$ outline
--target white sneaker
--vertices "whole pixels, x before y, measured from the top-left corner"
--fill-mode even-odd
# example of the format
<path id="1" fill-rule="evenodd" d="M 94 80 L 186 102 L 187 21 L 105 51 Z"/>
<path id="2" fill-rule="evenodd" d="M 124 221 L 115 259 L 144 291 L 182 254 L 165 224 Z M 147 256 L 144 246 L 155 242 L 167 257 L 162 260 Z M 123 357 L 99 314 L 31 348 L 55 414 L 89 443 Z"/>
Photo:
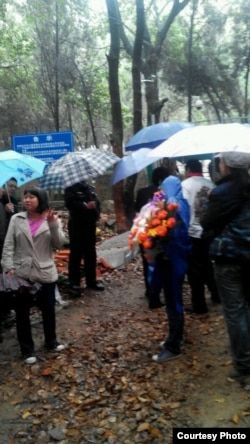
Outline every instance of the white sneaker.
<path id="1" fill-rule="evenodd" d="M 65 349 L 65 346 L 63 344 L 59 344 L 55 346 L 52 350 L 52 351 L 59 352 Z"/>
<path id="2" fill-rule="evenodd" d="M 35 356 L 31 356 L 26 358 L 25 357 L 24 362 L 27 364 L 32 365 L 36 363 L 37 362 L 37 358 Z"/>

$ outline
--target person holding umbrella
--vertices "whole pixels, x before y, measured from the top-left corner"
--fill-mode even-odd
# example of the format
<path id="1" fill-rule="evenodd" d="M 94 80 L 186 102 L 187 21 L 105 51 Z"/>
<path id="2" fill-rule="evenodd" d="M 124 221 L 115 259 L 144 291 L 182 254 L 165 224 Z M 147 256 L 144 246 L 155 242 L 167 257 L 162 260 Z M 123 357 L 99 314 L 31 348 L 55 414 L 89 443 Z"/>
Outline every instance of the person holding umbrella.
<path id="1" fill-rule="evenodd" d="M 250 153 L 233 152 L 224 152 L 219 155 L 220 161 L 219 166 L 222 178 L 209 195 L 207 206 L 201 218 L 201 224 L 203 228 L 203 237 L 210 241 L 209 255 L 215 262 L 215 276 L 224 311 L 224 315 L 228 331 L 234 368 L 229 375 L 244 383 L 250 375 L 250 289 L 249 279 L 250 259 L 250 182 L 248 172 L 250 165 Z"/>
<path id="2" fill-rule="evenodd" d="M 5 208 L 6 214 L 6 231 L 7 231 L 10 220 L 13 214 L 14 214 L 18 212 L 18 202 L 15 196 L 17 188 L 17 181 L 14 176 L 7 181 L 7 182 L 3 189 L 4 189 L 4 192 L 2 198 L 2 202 Z"/>
<path id="3" fill-rule="evenodd" d="M 65 189 L 64 198 L 66 207 L 69 211 L 68 229 L 70 242 L 70 252 L 68 273 L 70 286 L 74 290 L 80 290 L 81 272 L 80 268 L 82 257 L 84 260 L 85 275 L 87 288 L 96 291 L 104 291 L 104 287 L 98 284 L 96 278 L 96 223 L 100 215 L 100 203 L 96 195 L 94 187 L 83 180 Z"/>

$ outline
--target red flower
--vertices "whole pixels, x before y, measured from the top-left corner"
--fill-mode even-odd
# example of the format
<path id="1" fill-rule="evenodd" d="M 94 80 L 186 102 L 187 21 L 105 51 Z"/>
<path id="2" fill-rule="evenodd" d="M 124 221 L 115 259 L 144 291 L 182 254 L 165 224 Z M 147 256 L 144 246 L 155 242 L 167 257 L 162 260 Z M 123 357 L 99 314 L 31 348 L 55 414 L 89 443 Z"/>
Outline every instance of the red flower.
<path id="1" fill-rule="evenodd" d="M 150 225 L 151 227 L 155 227 L 161 224 L 161 220 L 157 217 L 155 218 L 154 218 L 150 221 Z"/>
<path id="2" fill-rule="evenodd" d="M 168 214 L 166 210 L 160 210 L 159 212 L 158 210 L 157 217 L 158 219 L 163 220 L 167 218 Z"/>
<path id="3" fill-rule="evenodd" d="M 138 241 L 141 242 L 145 242 L 143 241 L 147 240 L 148 237 L 146 233 L 144 232 L 140 232 L 138 236 Z"/>
<path id="4" fill-rule="evenodd" d="M 176 203 L 171 203 L 167 205 L 167 209 L 170 211 L 173 211 L 178 209 L 178 204 Z"/>
<path id="5" fill-rule="evenodd" d="M 168 219 L 167 222 L 167 226 L 168 228 L 172 228 L 174 227 L 176 223 L 176 219 L 173 217 L 172 217 Z"/>
<path id="6" fill-rule="evenodd" d="M 146 239 L 143 243 L 142 246 L 143 244 L 143 248 L 147 249 L 151 249 L 153 246 L 153 244 L 151 240 L 150 239 Z"/>
<path id="7" fill-rule="evenodd" d="M 161 237 L 165 237 L 167 233 L 167 228 L 164 226 L 160 225 L 155 228 L 155 229 L 157 236 Z"/>

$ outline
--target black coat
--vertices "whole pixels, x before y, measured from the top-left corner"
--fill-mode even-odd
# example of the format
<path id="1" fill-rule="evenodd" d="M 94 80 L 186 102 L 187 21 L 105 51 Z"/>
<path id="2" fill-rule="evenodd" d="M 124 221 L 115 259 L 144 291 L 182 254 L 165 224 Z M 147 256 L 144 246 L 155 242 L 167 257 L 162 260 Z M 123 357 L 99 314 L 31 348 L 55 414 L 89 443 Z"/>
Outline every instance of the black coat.
<path id="1" fill-rule="evenodd" d="M 86 183 L 77 183 L 72 186 L 65 189 L 64 198 L 66 207 L 69 211 L 70 219 L 74 226 L 82 229 L 89 226 L 96 226 L 96 222 L 99 218 L 100 214 L 100 203 L 96 195 L 94 187 Z M 96 208 L 92 209 L 87 209 L 85 204 L 91 201 L 96 201 Z"/>
<path id="2" fill-rule="evenodd" d="M 243 192 L 242 185 L 233 180 L 231 175 L 223 177 L 218 183 L 217 186 L 213 189 L 209 195 L 208 202 L 203 211 L 200 220 L 201 225 L 203 229 L 203 233 L 202 237 L 210 242 L 211 241 L 222 232 L 223 228 L 237 216 L 246 201 L 246 197 Z"/>

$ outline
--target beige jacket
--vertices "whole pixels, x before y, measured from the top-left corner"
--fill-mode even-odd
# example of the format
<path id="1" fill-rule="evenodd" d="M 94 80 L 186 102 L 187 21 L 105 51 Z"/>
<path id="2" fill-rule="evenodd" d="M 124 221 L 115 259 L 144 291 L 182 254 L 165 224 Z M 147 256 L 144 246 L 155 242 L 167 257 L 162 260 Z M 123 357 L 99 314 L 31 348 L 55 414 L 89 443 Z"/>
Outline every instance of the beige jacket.
<path id="1" fill-rule="evenodd" d="M 33 282 L 48 283 L 54 282 L 59 278 L 53 257 L 53 248 L 57 249 L 61 248 L 65 239 L 63 231 L 59 220 L 50 224 L 45 220 L 41 225 L 32 239 L 26 212 L 22 212 L 12 216 L 10 222 L 4 244 L 1 263 L 4 272 L 14 269 L 16 275 L 22 278 L 27 279 Z"/>

